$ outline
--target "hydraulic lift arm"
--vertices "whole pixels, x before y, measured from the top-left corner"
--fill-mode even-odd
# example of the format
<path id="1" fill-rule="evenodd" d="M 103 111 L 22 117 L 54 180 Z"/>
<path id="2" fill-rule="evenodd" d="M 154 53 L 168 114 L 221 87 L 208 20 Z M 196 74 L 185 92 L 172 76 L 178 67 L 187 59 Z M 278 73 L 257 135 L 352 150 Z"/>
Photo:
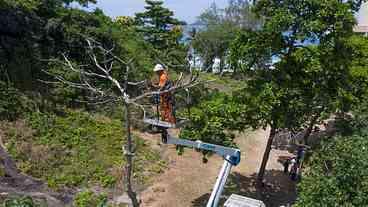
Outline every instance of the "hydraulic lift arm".
<path id="1" fill-rule="evenodd" d="M 171 144 L 193 148 L 204 150 L 211 151 L 221 156 L 226 160 L 232 165 L 235 166 L 239 164 L 240 160 L 240 150 L 232 148 L 222 146 L 203 142 L 201 141 L 191 141 L 189 140 L 176 138 L 168 134 L 167 135 L 166 144 Z"/>
<path id="2" fill-rule="evenodd" d="M 227 178 L 230 173 L 232 166 L 237 166 L 240 162 L 241 154 L 239 149 L 236 149 L 222 146 L 203 142 L 199 141 L 191 141 L 189 140 L 176 138 L 168 134 L 166 128 L 162 133 L 162 138 L 163 142 L 167 144 L 171 144 L 193 148 L 198 149 L 211 151 L 223 157 L 225 161 L 218 176 L 212 192 L 209 200 L 206 207 L 217 207 L 223 190 L 225 186 Z"/>

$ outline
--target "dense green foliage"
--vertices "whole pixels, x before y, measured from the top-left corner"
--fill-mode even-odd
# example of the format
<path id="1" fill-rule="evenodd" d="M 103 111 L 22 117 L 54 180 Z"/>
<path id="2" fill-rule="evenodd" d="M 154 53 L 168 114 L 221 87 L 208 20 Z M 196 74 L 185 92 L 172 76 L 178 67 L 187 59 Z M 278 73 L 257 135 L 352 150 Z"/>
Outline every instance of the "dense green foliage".
<path id="1" fill-rule="evenodd" d="M 298 186 L 300 193 L 296 206 L 313 206 L 317 205 L 330 206 L 365 206 L 367 202 L 368 187 L 367 182 L 368 169 L 367 163 L 368 153 L 367 149 L 368 143 L 367 139 L 368 131 L 368 119 L 367 102 L 366 99 L 359 104 L 352 109 L 351 114 L 344 117 L 339 117 L 336 121 L 336 127 L 339 135 L 334 137 L 325 137 L 319 145 L 313 152 L 310 157 L 306 160 L 302 182 Z"/>
<path id="2" fill-rule="evenodd" d="M 63 1 L 22 1 L 2 1 L 1 6 L 1 18 L 5 20 L 1 28 L 2 37 L 0 55 L 3 71 L 2 75 L 7 75 L 10 80 L 25 89 L 29 86 L 36 86 L 36 79 L 42 77 L 41 69 L 45 69 L 42 62 L 40 60 L 54 57 L 67 50 L 76 58 L 81 59 L 83 58 L 80 52 L 82 49 L 81 45 L 82 41 L 80 34 L 102 36 L 103 33 L 107 40 L 109 39 L 107 32 L 103 32 L 102 26 L 107 18 L 99 9 L 91 13 L 83 12 L 82 10 L 66 8 Z"/>
<path id="3" fill-rule="evenodd" d="M 234 122 L 231 117 L 231 115 L 239 113 L 237 108 L 229 103 L 229 97 L 221 93 L 212 93 L 204 100 L 203 100 L 191 110 L 191 120 L 190 124 L 183 129 L 180 136 L 187 139 L 195 140 L 199 140 L 225 146 L 235 146 L 233 141 L 235 137 L 231 132 L 227 132 L 226 129 L 228 129 L 232 126 Z"/>
<path id="4" fill-rule="evenodd" d="M 368 169 L 367 163 L 368 155 L 368 139 L 367 135 L 352 135 L 354 136 L 342 137 L 337 137 L 328 139 L 321 145 L 321 149 L 317 150 L 312 156 L 309 161 L 309 166 L 311 167 L 306 168 L 306 173 L 299 187 L 300 189 L 300 193 L 296 207 L 297 206 L 365 206 L 368 202 L 367 198 L 368 190 L 368 185 L 367 181 Z"/>
<path id="5" fill-rule="evenodd" d="M 306 130 L 303 136 L 305 144 L 309 145 L 308 138 L 315 124 L 329 117 L 336 112 L 348 112 L 354 103 L 361 98 L 359 89 L 361 81 L 356 81 L 356 76 L 351 75 L 353 70 L 360 70 L 354 65 L 355 54 L 360 54 L 359 50 L 364 49 L 353 41 L 354 37 L 353 28 L 356 22 L 354 14 L 359 8 L 362 1 L 339 1 L 335 0 L 321 1 L 293 1 L 261 0 L 256 2 L 254 10 L 256 14 L 263 17 L 265 21 L 261 29 L 254 31 L 249 30 L 240 32 L 232 44 L 230 54 L 232 67 L 239 67 L 249 78 L 245 80 L 247 86 L 234 96 L 234 101 L 243 106 L 242 117 L 246 123 L 244 126 L 251 126 L 255 128 L 271 126 L 269 138 L 260 169 L 258 179 L 262 181 L 274 137 L 278 131 L 286 129 L 293 132 L 302 130 Z M 367 65 L 359 68 L 365 70 Z"/>

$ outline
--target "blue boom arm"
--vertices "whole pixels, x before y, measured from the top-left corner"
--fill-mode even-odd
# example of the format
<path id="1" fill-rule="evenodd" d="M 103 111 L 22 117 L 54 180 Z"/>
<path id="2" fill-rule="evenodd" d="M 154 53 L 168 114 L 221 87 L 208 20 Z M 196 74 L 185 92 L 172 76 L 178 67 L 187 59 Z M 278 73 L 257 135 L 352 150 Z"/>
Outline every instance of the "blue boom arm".
<path id="1" fill-rule="evenodd" d="M 239 164 L 240 162 L 241 155 L 240 150 L 232 148 L 222 146 L 203 142 L 201 141 L 192 141 L 184 139 L 179 139 L 174 137 L 169 134 L 164 133 L 163 136 L 167 136 L 166 139 L 164 137 L 163 139 L 166 144 L 171 144 L 193 148 L 211 151 L 221 156 L 228 161 L 231 165 L 235 166 Z"/>

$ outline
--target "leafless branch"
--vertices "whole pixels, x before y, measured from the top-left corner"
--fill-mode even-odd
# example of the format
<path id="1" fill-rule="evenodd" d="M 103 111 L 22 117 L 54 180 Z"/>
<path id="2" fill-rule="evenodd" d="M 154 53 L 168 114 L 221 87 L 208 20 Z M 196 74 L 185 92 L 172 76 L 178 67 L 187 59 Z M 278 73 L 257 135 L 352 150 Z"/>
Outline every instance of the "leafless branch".
<path id="1" fill-rule="evenodd" d="M 155 57 L 155 61 L 159 63 L 165 67 L 166 68 L 183 68 L 187 67 L 189 68 L 188 66 L 188 64 L 176 64 L 168 63 L 164 61 L 157 56 Z M 166 58 L 168 58 L 168 54 L 166 54 Z M 189 70 L 188 68 L 188 72 Z"/>
<path id="2" fill-rule="evenodd" d="M 134 82 L 130 82 L 126 83 L 129 85 L 136 86 L 142 85 L 147 83 L 147 81 L 143 80 L 144 81 Z"/>
<path id="3" fill-rule="evenodd" d="M 128 65 L 132 63 L 134 59 L 134 58 L 129 59 L 128 61 L 124 61 L 124 60 L 117 56 L 113 53 L 114 47 L 110 49 L 105 49 L 100 42 L 97 41 L 92 38 L 86 38 L 87 43 L 92 51 L 95 48 L 99 49 L 101 51 L 105 53 L 103 54 L 107 54 L 111 56 L 112 58 L 113 59 L 117 61 L 121 64 Z"/>
<path id="4" fill-rule="evenodd" d="M 128 103 L 132 103 L 140 100 L 144 98 L 156 95 L 159 95 L 165 93 L 176 91 L 180 89 L 184 89 L 193 87 L 203 82 L 197 81 L 197 79 L 192 79 L 186 83 L 183 83 L 170 88 L 170 89 L 158 91 L 154 91 L 143 93 L 143 94 L 133 98 L 129 99 L 130 102 Z"/>
<path id="5" fill-rule="evenodd" d="M 72 82 L 61 76 L 62 75 L 55 74 L 45 71 L 45 73 L 53 76 L 59 82 L 67 85 L 71 87 L 88 90 L 95 94 L 100 98 L 108 98 L 107 100 L 116 100 L 107 97 L 111 97 L 112 92 L 110 93 L 106 92 L 106 90 L 99 88 L 91 83 L 94 78 L 108 80 L 118 89 L 121 94 L 116 97 L 123 97 L 119 99 L 127 103 L 140 107 L 145 113 L 144 107 L 136 102 L 144 98 L 155 95 L 159 95 L 165 93 L 172 92 L 177 90 L 189 88 L 199 84 L 198 74 L 194 75 L 190 72 L 189 77 L 184 78 L 183 72 L 174 82 L 174 86 L 167 90 L 153 91 L 146 92 L 134 97 L 129 97 L 127 90 L 128 86 L 137 86 L 144 85 L 147 81 L 142 81 L 132 82 L 128 81 L 130 71 L 133 67 L 132 64 L 133 58 L 131 58 L 127 61 L 113 54 L 114 46 L 109 49 L 104 48 L 102 44 L 91 38 L 86 38 L 88 54 L 92 64 L 99 72 L 93 72 L 86 67 L 91 65 L 82 65 L 78 66 L 73 64 L 71 60 L 64 53 L 62 56 L 62 60 L 55 59 L 49 60 L 58 63 L 62 65 L 64 70 L 73 72 L 79 75 L 80 82 L 78 83 Z M 115 61 L 126 68 L 123 85 L 110 74 Z M 167 67 L 168 64 L 166 64 L 157 57 L 158 62 Z M 96 53 L 101 53 L 103 58 L 100 61 Z M 101 100 L 95 103 L 106 103 L 106 100 Z"/>
<path id="6" fill-rule="evenodd" d="M 85 101 L 86 100 L 75 100 L 80 103 L 85 103 L 89 105 L 101 105 L 111 103 L 116 103 L 122 100 L 116 97 L 112 97 L 110 98 L 105 98 L 101 100 L 91 100 L 93 101 L 89 100 Z"/>

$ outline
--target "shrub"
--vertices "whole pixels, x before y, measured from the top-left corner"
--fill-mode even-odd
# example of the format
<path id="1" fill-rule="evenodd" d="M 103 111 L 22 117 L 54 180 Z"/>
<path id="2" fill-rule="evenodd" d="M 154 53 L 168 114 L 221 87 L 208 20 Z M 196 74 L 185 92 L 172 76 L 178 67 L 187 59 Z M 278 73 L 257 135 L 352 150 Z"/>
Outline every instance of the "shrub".
<path id="1" fill-rule="evenodd" d="M 41 207 L 46 205 L 42 205 L 35 202 L 34 201 L 31 197 L 23 197 L 21 198 L 14 198 L 5 200 L 5 201 L 2 206 L 5 207 Z"/>
<path id="2" fill-rule="evenodd" d="M 233 147 L 235 144 L 233 141 L 236 136 L 227 130 L 231 128 L 233 123 L 231 117 L 236 109 L 230 104 L 227 96 L 221 93 L 210 93 L 211 99 L 205 100 L 196 106 L 191 110 L 190 124 L 188 125 L 181 131 L 180 136 L 181 138 L 193 140 L 199 140 L 210 143 L 225 146 Z M 205 156 L 208 153 L 204 151 Z M 204 159 L 205 163 L 207 161 L 205 157 Z"/>
<path id="3" fill-rule="evenodd" d="M 77 207 L 107 207 L 107 196 L 104 194 L 97 195 L 91 191 L 85 191 L 78 193 L 74 200 L 74 206 Z"/>
<path id="4" fill-rule="evenodd" d="M 306 169 L 306 173 L 302 181 L 298 187 L 300 192 L 296 206 L 301 206 L 305 207 L 312 206 L 362 206 L 366 206 L 368 202 L 368 140 L 368 136 L 353 135 L 348 137 L 341 137 L 339 136 L 329 140 L 321 145 L 321 149 L 314 153 L 311 158 Z"/>
<path id="5" fill-rule="evenodd" d="M 29 100 L 15 88 L 11 85 L 0 81 L 0 119 L 10 120 L 14 120 L 20 116 L 27 111 L 29 106 L 26 106 L 29 104 Z"/>

